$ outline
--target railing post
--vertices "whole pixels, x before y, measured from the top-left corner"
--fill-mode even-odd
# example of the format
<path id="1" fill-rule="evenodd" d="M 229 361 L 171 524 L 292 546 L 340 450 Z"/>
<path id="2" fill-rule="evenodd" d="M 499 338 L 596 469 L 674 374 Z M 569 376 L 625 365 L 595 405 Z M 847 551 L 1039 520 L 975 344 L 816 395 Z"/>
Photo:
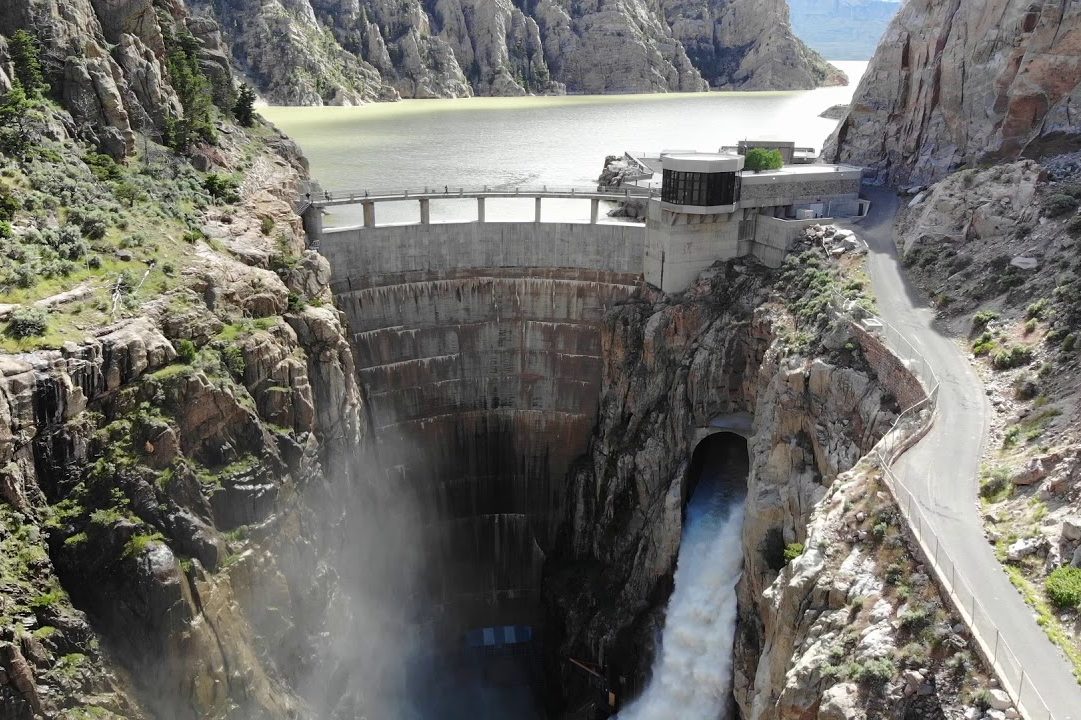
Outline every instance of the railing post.
<path id="1" fill-rule="evenodd" d="M 366 201 L 362 203 L 363 209 L 364 227 L 375 227 L 375 203 L 372 201 Z"/>
<path id="2" fill-rule="evenodd" d="M 599 217 L 599 204 L 600 200 L 597 198 L 593 198 L 591 201 L 591 205 L 590 224 L 597 224 Z"/>
<path id="3" fill-rule="evenodd" d="M 430 225 L 430 200 L 426 198 L 419 199 L 420 207 L 420 221 L 422 225 Z"/>
<path id="4" fill-rule="evenodd" d="M 486 221 L 485 216 L 485 199 L 482 195 L 477 198 L 478 222 L 483 223 Z"/>
<path id="5" fill-rule="evenodd" d="M 542 219 L 542 199 L 539 195 L 535 199 L 535 222 L 540 223 Z"/>

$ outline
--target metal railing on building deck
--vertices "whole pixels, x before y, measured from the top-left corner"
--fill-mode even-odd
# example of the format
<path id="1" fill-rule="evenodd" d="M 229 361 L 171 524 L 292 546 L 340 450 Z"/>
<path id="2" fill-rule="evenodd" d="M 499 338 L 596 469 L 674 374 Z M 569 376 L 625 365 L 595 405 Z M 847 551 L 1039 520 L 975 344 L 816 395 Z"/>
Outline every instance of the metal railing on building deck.
<path id="1" fill-rule="evenodd" d="M 1028 676 L 1018 657 L 1001 635 L 990 615 L 963 576 L 957 575 L 957 565 L 935 532 L 917 498 L 904 486 L 904 471 L 894 467 L 895 461 L 933 426 L 939 391 L 938 378 L 924 356 L 894 327 L 880 318 L 872 316 L 863 320 L 862 326 L 877 336 L 889 350 L 902 360 L 924 387 L 926 398 L 903 411 L 873 451 L 882 470 L 885 483 L 941 588 L 969 630 L 983 656 L 1022 716 L 1028 720 L 1055 720 L 1039 692 Z M 838 312 L 852 322 L 856 322 L 845 308 L 847 300 L 837 295 L 835 302 Z"/>

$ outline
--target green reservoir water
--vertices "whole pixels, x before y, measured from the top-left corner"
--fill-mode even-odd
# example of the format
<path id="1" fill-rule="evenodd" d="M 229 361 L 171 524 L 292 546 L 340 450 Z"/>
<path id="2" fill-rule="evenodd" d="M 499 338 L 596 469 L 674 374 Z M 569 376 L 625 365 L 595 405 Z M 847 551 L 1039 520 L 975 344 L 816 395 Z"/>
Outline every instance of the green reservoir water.
<path id="1" fill-rule="evenodd" d="M 798 145 L 819 148 L 837 123 L 817 116 L 828 107 L 849 101 L 867 62 L 835 62 L 851 79 L 849 86 L 800 92 L 723 92 L 675 94 L 411 100 L 354 107 L 266 107 L 259 111 L 297 141 L 309 159 L 313 178 L 336 195 L 368 191 L 455 187 L 594 186 L 606 155 L 632 151 L 688 150 L 711 151 L 745 138 L 794 140 Z M 532 218 L 532 200 L 488 201 L 487 218 L 493 220 Z M 415 222 L 420 213 L 416 202 L 377 204 L 377 223 Z M 475 202 L 447 201 L 432 203 L 432 221 L 466 220 L 475 215 Z M 586 201 L 544 201 L 545 219 L 587 219 L 589 210 Z M 337 208 L 327 225 L 358 224 L 360 208 Z"/>

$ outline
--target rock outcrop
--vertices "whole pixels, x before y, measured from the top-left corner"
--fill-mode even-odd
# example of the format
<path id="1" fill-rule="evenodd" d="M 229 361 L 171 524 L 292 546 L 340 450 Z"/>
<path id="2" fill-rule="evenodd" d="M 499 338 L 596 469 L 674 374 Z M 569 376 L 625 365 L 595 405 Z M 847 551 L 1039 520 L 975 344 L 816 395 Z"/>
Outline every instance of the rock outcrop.
<path id="1" fill-rule="evenodd" d="M 269 3 L 240 0 L 212 3 L 193 1 L 199 12 L 215 17 L 228 37 L 236 64 L 270 101 L 285 104 L 348 104 L 399 97 L 425 98 L 523 94 L 700 91 L 711 87 L 737 89 L 803 89 L 844 82 L 844 76 L 792 35 L 784 0 L 665 0 L 659 3 L 642 0 L 542 0 L 526 3 L 503 0 L 440 0 L 436 2 L 369 0 L 275 0 Z"/>
<path id="2" fill-rule="evenodd" d="M 652 641 L 656 636 L 679 545 L 686 467 L 701 431 L 715 418 L 746 412 L 754 416 L 755 430 L 750 442 L 751 468 L 744 535 L 745 583 L 751 593 L 760 592 L 777 576 L 785 543 L 800 541 L 807 518 L 835 475 L 852 466 L 886 429 L 893 414 L 883 406 L 883 390 L 864 370 L 790 357 L 782 340 L 785 310 L 769 303 L 771 272 L 753 265 L 730 263 L 692 289 L 683 300 L 633 303 L 614 313 L 606 327 L 604 381 L 600 422 L 590 447 L 590 461 L 574 475 L 565 547 L 551 583 L 552 612 L 564 630 L 562 655 L 596 657 L 610 667 L 613 675 L 640 677 L 647 671 Z"/>
<path id="3" fill-rule="evenodd" d="M 1033 3 L 1021 0 L 1000 0 L 979 4 L 958 3 L 952 0 L 914 0 L 907 3 L 892 22 L 856 92 L 848 116 L 839 125 L 822 154 L 828 159 L 867 166 L 879 181 L 895 184 L 920 184 L 937 180 L 958 167 L 1025 157 L 1038 158 L 1075 148 L 1081 125 L 1074 109 L 1081 95 L 1081 9 L 1075 3 Z"/>
<path id="4" fill-rule="evenodd" d="M 740 583 L 734 695 L 742 717 L 758 720 L 876 717 L 939 717 L 935 708 L 962 708 L 964 681 L 978 664 L 968 653 L 947 668 L 946 661 L 962 649 L 966 640 L 930 653 L 913 653 L 927 627 L 946 628 L 948 615 L 903 543 L 903 524 L 869 467 L 857 464 L 891 426 L 898 404 L 923 391 L 908 371 L 876 339 L 844 321 L 807 326 L 799 278 L 813 262 L 809 252 L 780 275 L 743 261 L 719 265 L 681 298 L 646 297 L 611 313 L 605 331 L 604 396 L 589 455 L 569 482 L 573 497 L 561 554 L 550 559 L 549 610 L 551 640 L 560 642 L 549 661 L 572 698 L 583 680 L 559 659 L 568 656 L 593 660 L 606 668 L 612 688 L 629 695 L 648 671 L 680 542 L 687 470 L 695 446 L 714 420 L 746 414 L 754 416 L 748 448 L 751 462 L 742 541 L 743 575 Z M 798 348 L 791 339 L 809 333 L 817 339 Z M 895 593 L 898 578 L 918 589 Z M 899 653 L 898 641 L 917 643 Z M 790 308 L 805 319 L 794 323 Z"/>

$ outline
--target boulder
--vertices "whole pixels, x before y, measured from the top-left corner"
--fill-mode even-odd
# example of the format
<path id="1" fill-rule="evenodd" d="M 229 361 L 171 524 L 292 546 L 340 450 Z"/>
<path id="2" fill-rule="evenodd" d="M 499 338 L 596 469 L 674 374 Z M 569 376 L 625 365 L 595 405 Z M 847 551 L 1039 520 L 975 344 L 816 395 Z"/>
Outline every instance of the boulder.
<path id="1" fill-rule="evenodd" d="M 1004 690 L 995 688 L 988 691 L 988 701 L 992 710 L 1004 711 L 1013 706 L 1013 703 L 1009 696 Z"/>
<path id="2" fill-rule="evenodd" d="M 842 683 L 830 687 L 823 693 L 817 716 L 818 720 L 854 720 L 863 716 L 858 687 L 852 683 Z"/>
<path id="3" fill-rule="evenodd" d="M 1064 539 L 1071 541 L 1076 541 L 1081 540 L 1081 516 L 1067 516 L 1063 521 L 1062 530 L 1062 535 Z"/>
<path id="4" fill-rule="evenodd" d="M 1041 458 L 1032 458 L 1011 478 L 1012 484 L 1020 486 L 1025 486 L 1034 484 L 1046 477 L 1048 470 L 1044 462 Z"/>
<path id="5" fill-rule="evenodd" d="M 1012 562 L 1017 562 L 1026 557 L 1036 554 L 1044 547 L 1046 540 L 1041 537 L 1033 537 L 1019 539 L 1007 548 L 1007 559 Z"/>

